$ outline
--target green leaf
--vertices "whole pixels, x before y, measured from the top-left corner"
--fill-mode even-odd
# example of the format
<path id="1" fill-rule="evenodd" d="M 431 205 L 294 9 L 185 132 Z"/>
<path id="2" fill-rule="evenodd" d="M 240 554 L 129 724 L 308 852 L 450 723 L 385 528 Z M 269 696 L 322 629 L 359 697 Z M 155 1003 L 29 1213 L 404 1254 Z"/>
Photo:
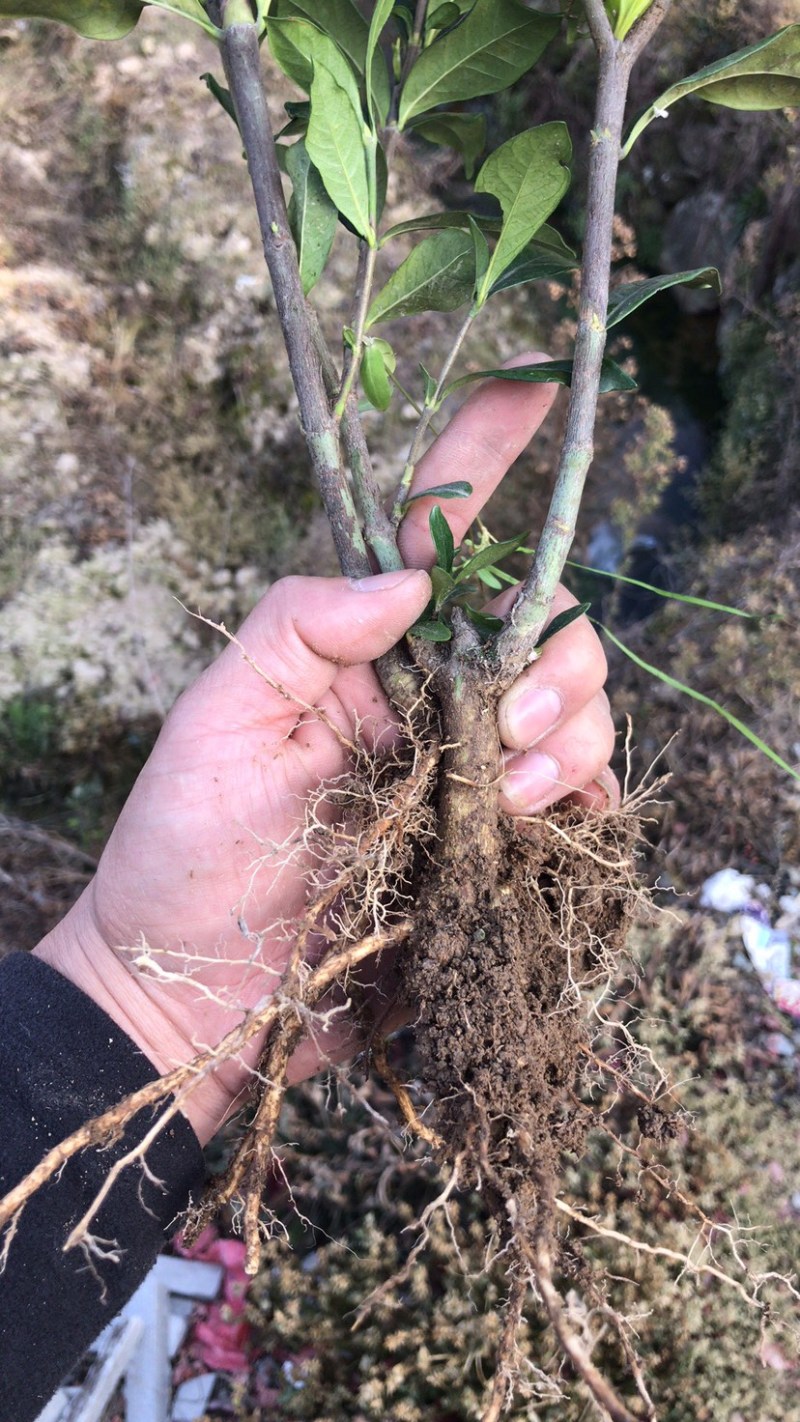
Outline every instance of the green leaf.
<path id="1" fill-rule="evenodd" d="M 440 621 L 419 621 L 409 629 L 408 635 L 417 636 L 429 641 L 438 642 L 445 642 L 452 639 L 452 630 Z"/>
<path id="2" fill-rule="evenodd" d="M 369 27 L 354 0 L 324 0 L 324 4 L 316 0 L 274 0 L 269 10 L 268 29 L 272 28 L 276 20 L 297 19 L 309 21 L 336 42 L 339 49 L 347 56 L 356 72 L 364 73 Z"/>
<path id="3" fill-rule="evenodd" d="M 281 69 L 298 87 L 309 93 L 313 79 L 315 64 L 322 64 L 348 93 L 360 115 L 361 110 L 356 73 L 342 48 L 316 24 L 302 18 L 270 18 L 268 25 L 268 41 L 273 56 Z"/>
<path id="4" fill-rule="evenodd" d="M 437 381 L 421 362 L 419 368 L 423 378 L 424 386 L 424 402 L 426 406 L 430 406 L 434 400 L 437 388 Z"/>
<path id="5" fill-rule="evenodd" d="M 622 156 L 627 156 L 639 136 L 654 118 L 666 116 L 670 107 L 681 98 L 695 93 L 705 100 L 735 109 L 760 110 L 789 107 L 800 104 L 800 23 L 793 23 L 767 38 L 711 64 L 667 89 L 636 122 L 624 147 Z"/>
<path id="6" fill-rule="evenodd" d="M 482 612 L 466 604 L 464 611 L 479 633 L 483 642 L 487 641 L 490 637 L 501 631 L 505 625 L 502 619 L 490 614 Z"/>
<path id="7" fill-rule="evenodd" d="M 475 269 L 474 290 L 476 294 L 482 283 L 489 265 L 490 257 L 489 247 L 486 237 L 475 220 L 471 216 L 469 228 L 473 243 L 475 259 Z"/>
<path id="8" fill-rule="evenodd" d="M 201 74 L 200 79 L 204 81 L 209 91 L 236 125 L 238 130 L 238 121 L 230 91 L 219 83 L 213 74 L 208 72 Z"/>
<path id="9" fill-rule="evenodd" d="M 455 584 L 452 575 L 440 566 L 436 565 L 430 571 L 431 582 L 433 588 L 435 608 L 437 612 L 447 597 L 453 590 Z"/>
<path id="10" fill-rule="evenodd" d="M 365 66 L 369 76 L 367 83 L 367 95 L 368 107 L 376 130 L 387 121 L 390 104 L 390 91 L 387 70 L 383 54 L 379 47 L 380 34 L 392 16 L 394 0 L 377 0 L 369 27 Z"/>
<path id="11" fill-rule="evenodd" d="M 564 240 L 560 233 L 549 224 L 543 223 L 531 241 L 492 285 L 489 295 L 502 290 L 537 280 L 561 280 L 579 265 L 575 252 Z"/>
<path id="12" fill-rule="evenodd" d="M 486 140 L 486 119 L 484 115 L 443 111 L 430 115 L 424 115 L 411 120 L 408 126 L 415 134 L 434 144 L 452 148 L 463 155 L 466 178 L 472 179 L 477 161 L 485 146 Z"/>
<path id="13" fill-rule="evenodd" d="M 381 246 L 395 237 L 412 232 L 451 229 L 469 230 L 470 220 L 476 220 L 483 230 L 489 232 L 500 232 L 500 220 L 482 218 L 466 211 L 450 210 L 428 214 L 398 223 L 387 229 L 380 239 Z"/>
<path id="14" fill-rule="evenodd" d="M 337 210 L 327 193 L 319 173 L 311 161 L 304 141 L 300 139 L 285 151 L 285 169 L 293 184 L 293 191 L 288 206 L 289 223 L 297 248 L 298 262 L 304 293 L 309 293 L 321 275 L 328 258 L 338 222 Z"/>
<path id="15" fill-rule="evenodd" d="M 552 620 L 542 632 L 536 644 L 537 650 L 554 636 L 580 617 L 586 614 L 591 606 L 591 602 L 585 602 L 567 609 L 556 616 Z"/>
<path id="16" fill-rule="evenodd" d="M 454 0 L 444 0 L 441 4 L 435 6 L 428 13 L 426 21 L 426 34 L 438 29 L 444 29 L 460 19 L 462 12 L 462 7 Z"/>
<path id="17" fill-rule="evenodd" d="M 390 368 L 393 372 L 395 363 L 394 353 L 386 342 L 368 340 L 363 350 L 360 373 L 361 383 L 365 394 L 374 408 L 383 411 L 387 409 L 391 401 L 392 387 L 389 378 Z"/>
<path id="18" fill-rule="evenodd" d="M 551 245 L 542 243 L 537 235 L 491 285 L 488 296 L 504 290 L 538 281 L 562 281 L 579 265 L 574 253 L 563 244 L 563 254 Z"/>
<path id="19" fill-rule="evenodd" d="M 147 5 L 174 13 L 189 19 L 198 25 L 215 38 L 221 33 L 216 26 L 211 22 L 200 0 L 146 0 Z"/>
<path id="20" fill-rule="evenodd" d="M 268 23 L 271 28 L 273 21 L 288 18 L 309 20 L 335 42 L 339 49 L 344 53 L 357 74 L 363 78 L 367 69 L 370 28 L 354 0 L 326 0 L 322 4 L 317 0 L 273 0 Z M 378 51 L 372 54 L 370 67 L 371 89 L 382 115 L 388 113 L 390 94 L 388 76 L 383 55 Z"/>
<path id="21" fill-rule="evenodd" d="M 597 624 L 613 644 L 640 668 L 669 686 L 708 707 L 718 714 L 766 756 L 794 779 L 800 782 L 800 772 L 785 761 L 766 743 L 743 722 L 725 707 L 697 690 L 685 684 L 641 658 L 628 647 L 605 626 L 598 622 Z"/>
<path id="22" fill-rule="evenodd" d="M 605 6 L 612 21 L 614 37 L 619 40 L 624 39 L 636 20 L 648 10 L 654 0 L 605 0 Z"/>
<path id="23" fill-rule="evenodd" d="M 496 567 L 479 570 L 478 577 L 485 585 L 496 591 L 501 590 L 504 586 L 515 585 L 519 580 L 503 570 Z M 528 549 L 521 547 L 516 551 L 522 553 L 530 553 Z"/>
<path id="24" fill-rule="evenodd" d="M 437 557 L 437 565 L 449 573 L 452 569 L 455 552 L 455 545 L 452 532 L 439 506 L 435 505 L 429 514 L 429 527 L 436 551 Z"/>
<path id="25" fill-rule="evenodd" d="M 569 566 L 596 576 L 609 578 L 630 585 L 639 587 L 649 592 L 668 600 L 673 600 L 748 619 L 757 619 L 758 614 L 752 614 L 731 606 L 722 604 L 696 596 L 681 594 L 654 586 L 646 582 L 618 573 L 581 564 L 572 560 L 566 560 Z"/>
<path id="26" fill-rule="evenodd" d="M 462 210 L 437 212 L 406 220 L 387 229 L 380 239 L 380 247 L 395 237 L 412 232 L 456 228 L 467 231 L 474 221 L 485 234 L 499 234 L 502 225 L 501 220 Z M 572 267 L 577 265 L 575 253 L 566 243 L 557 230 L 545 222 L 539 229 L 529 245 L 520 255 L 519 262 L 524 261 L 527 253 L 541 252 L 543 258 L 547 254 L 551 259 Z M 500 289 L 502 277 L 495 288 Z"/>
<path id="27" fill-rule="evenodd" d="M 568 245 L 559 231 L 547 222 L 538 229 L 531 245 L 549 251 L 554 255 L 563 259 L 575 259 L 576 254 L 573 248 Z"/>
<path id="28" fill-rule="evenodd" d="M 473 492 L 473 485 L 466 481 L 452 481 L 447 483 L 436 485 L 413 494 L 409 495 L 405 502 L 406 507 L 416 500 L 431 497 L 436 497 L 446 499 L 462 498 L 471 496 Z"/>
<path id="29" fill-rule="evenodd" d="M 367 328 L 378 322 L 432 310 L 451 311 L 465 303 L 471 295 L 474 282 L 474 252 L 471 236 L 458 230 L 443 230 L 420 242 L 394 272 L 370 306 L 366 322 Z"/>
<path id="30" fill-rule="evenodd" d="M 503 212 L 503 225 L 480 290 L 479 301 L 485 301 L 491 286 L 527 245 L 537 230 L 555 208 L 569 185 L 570 175 L 568 164 L 573 150 L 565 123 L 551 122 L 526 131 L 515 136 L 490 155 L 479 172 L 475 185 L 476 192 L 489 193 L 499 199 Z"/>
<path id="31" fill-rule="evenodd" d="M 388 373 L 395 373 L 397 363 L 395 351 L 389 342 L 381 338 L 375 337 L 366 337 L 366 344 L 374 346 L 378 348 L 382 355 L 385 367 Z"/>
<path id="32" fill-rule="evenodd" d="M 17 3 L 12 3 L 8 0 L 0 0 L 0 16 L 11 18 L 40 18 L 66 24 L 86 38 L 101 40 L 112 40 L 124 37 L 136 26 L 144 6 L 136 0 L 21 0 Z"/>
<path id="33" fill-rule="evenodd" d="M 358 234 L 374 245 L 375 237 L 370 218 L 370 188 L 364 126 L 354 77 L 344 88 L 322 62 L 315 61 L 311 92 L 311 111 L 306 140 L 307 151 L 319 173 L 329 196 L 338 209 L 350 222 Z"/>
<path id="34" fill-rule="evenodd" d="M 456 389 L 479 379 L 496 378 L 529 383 L 557 383 L 567 386 L 571 385 L 573 364 L 572 360 L 556 360 L 531 365 L 508 368 L 496 368 L 472 372 L 459 378 L 446 386 L 441 398 L 445 399 Z M 628 392 L 638 388 L 637 383 L 613 361 L 605 357 L 601 367 L 600 394 L 617 391 Z"/>
<path id="35" fill-rule="evenodd" d="M 425 112 L 434 106 L 497 92 L 513 83 L 533 65 L 560 27 L 560 18 L 531 11 L 517 0 L 477 0 L 465 21 L 433 42 L 419 57 L 413 66 L 401 93 L 398 126 L 402 129 L 416 115 Z"/>
<path id="36" fill-rule="evenodd" d="M 528 536 L 527 532 L 517 537 L 488 545 L 477 552 L 456 570 L 456 581 L 460 583 L 472 577 L 482 570 L 493 566 L 519 550 Z"/>
<path id="37" fill-rule="evenodd" d="M 679 285 L 690 287 L 713 288 L 718 295 L 722 289 L 720 275 L 715 267 L 705 267 L 666 275 L 619 286 L 610 293 L 606 326 L 608 330 L 624 319 L 642 304 L 663 290 Z"/>
<path id="38" fill-rule="evenodd" d="M 288 122 L 275 135 L 276 140 L 289 137 L 298 136 L 305 137 L 307 130 L 310 113 L 310 103 L 306 101 L 288 101 L 284 103 L 284 108 L 288 116 Z"/>
<path id="39" fill-rule="evenodd" d="M 409 40 L 413 31 L 414 19 L 415 0 L 395 0 L 393 12 L 393 17 L 405 40 Z"/>

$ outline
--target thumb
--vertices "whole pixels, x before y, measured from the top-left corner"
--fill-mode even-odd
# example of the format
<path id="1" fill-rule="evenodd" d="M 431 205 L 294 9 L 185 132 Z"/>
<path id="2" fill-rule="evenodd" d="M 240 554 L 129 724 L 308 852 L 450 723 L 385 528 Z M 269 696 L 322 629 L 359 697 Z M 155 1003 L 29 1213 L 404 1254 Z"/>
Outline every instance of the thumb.
<path id="1" fill-rule="evenodd" d="M 338 668 L 373 661 L 391 648 L 421 614 L 431 595 L 430 577 L 422 571 L 406 569 L 356 580 L 288 577 L 274 584 L 247 618 L 238 635 L 240 646 L 230 645 L 199 680 L 205 692 L 223 689 L 230 712 L 240 716 L 253 708 L 259 716 L 295 722 L 298 710 L 286 696 L 257 677 L 242 656 L 242 648 L 268 679 L 305 705 L 314 704 L 329 690 Z"/>

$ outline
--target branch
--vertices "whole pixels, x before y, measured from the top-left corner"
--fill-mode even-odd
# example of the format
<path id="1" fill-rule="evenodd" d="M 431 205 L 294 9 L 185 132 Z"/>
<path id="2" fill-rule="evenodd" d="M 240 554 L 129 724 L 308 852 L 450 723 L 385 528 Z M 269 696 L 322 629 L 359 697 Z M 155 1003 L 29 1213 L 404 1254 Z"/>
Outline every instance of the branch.
<path id="1" fill-rule="evenodd" d="M 436 411 L 448 376 L 454 364 L 477 313 L 474 307 L 469 311 L 457 333 L 452 347 L 442 367 L 435 390 L 429 402 L 426 400 L 416 427 L 408 457 L 405 464 L 393 503 L 392 516 L 393 527 L 397 527 L 401 521 L 415 471 L 422 452 L 422 446 L 429 427 Z"/>
<path id="2" fill-rule="evenodd" d="M 397 544 L 396 536 L 375 477 L 368 448 L 359 416 L 355 396 L 351 395 L 347 400 L 341 420 L 341 436 L 352 477 L 366 542 L 382 572 L 398 570 L 404 566 Z M 401 643 L 376 661 L 376 669 L 382 686 L 393 705 L 407 713 L 420 704 L 421 679 L 403 651 Z M 310 312 L 315 343 L 329 397 L 335 399 L 339 388 L 337 372 L 315 314 Z"/>
<path id="3" fill-rule="evenodd" d="M 349 484 L 341 462 L 337 426 L 331 414 L 310 317 L 298 269 L 295 246 L 290 231 L 262 77 L 257 29 L 254 24 L 234 24 L 225 29 L 219 46 L 248 162 L 264 249 L 299 406 L 303 430 L 342 570 L 347 576 L 361 577 L 371 572 L 368 554 Z"/>
<path id="4" fill-rule="evenodd" d="M 350 467 L 358 508 L 341 461 L 338 423 L 330 409 L 339 394 L 338 374 L 315 315 L 305 299 L 290 231 L 263 84 L 256 26 L 236 23 L 225 30 L 220 49 L 249 165 L 263 245 L 299 405 L 302 426 L 343 573 L 358 577 L 371 574 L 370 548 L 383 572 L 403 568 L 396 540 L 375 479 L 353 394 L 341 402 L 341 436 Z M 391 653 L 381 660 L 377 670 L 387 695 L 402 708 L 414 705 L 419 695 L 419 681 L 410 669 L 402 666 L 398 654 Z M 364 273 L 364 311 L 371 278 L 371 270 Z"/>
<path id="5" fill-rule="evenodd" d="M 649 42 L 665 18 L 671 7 L 673 0 L 655 0 L 649 10 L 644 13 L 631 29 L 622 44 L 622 51 L 632 65 Z"/>
<path id="6" fill-rule="evenodd" d="M 604 49 L 614 47 L 617 43 L 614 37 L 613 30 L 609 16 L 602 0 L 584 0 L 587 23 L 596 49 L 600 54 Z"/>
<path id="7" fill-rule="evenodd" d="M 341 433 L 347 459 L 350 467 L 367 543 L 383 572 L 399 570 L 404 566 L 397 545 L 396 538 L 375 477 L 370 456 L 359 417 L 356 398 L 351 394 L 346 403 L 341 418 Z M 328 396 L 335 400 L 339 389 L 339 381 L 337 371 L 314 311 L 309 311 L 313 339 Z"/>
<path id="8" fill-rule="evenodd" d="M 613 40 L 601 0 L 583 0 L 599 59 L 599 79 L 589 166 L 586 237 L 581 272 L 579 319 L 565 437 L 550 507 L 533 564 L 507 625 L 492 647 L 499 689 L 506 689 L 532 659 L 573 539 L 584 485 L 594 454 L 593 440 L 602 360 L 606 343 L 606 329 L 616 182 L 628 85 L 632 65 L 666 13 L 670 0 L 658 0 L 623 44 Z"/>
<path id="9" fill-rule="evenodd" d="M 428 0 L 417 0 L 412 34 L 409 41 L 404 58 L 398 89 L 400 91 L 422 49 L 424 30 L 427 14 Z"/>
<path id="10" fill-rule="evenodd" d="M 362 241 L 359 252 L 356 291 L 354 327 L 354 347 L 347 350 L 341 388 L 334 410 L 335 419 L 341 420 L 359 370 L 364 348 L 364 331 L 374 277 L 378 248 Z"/>

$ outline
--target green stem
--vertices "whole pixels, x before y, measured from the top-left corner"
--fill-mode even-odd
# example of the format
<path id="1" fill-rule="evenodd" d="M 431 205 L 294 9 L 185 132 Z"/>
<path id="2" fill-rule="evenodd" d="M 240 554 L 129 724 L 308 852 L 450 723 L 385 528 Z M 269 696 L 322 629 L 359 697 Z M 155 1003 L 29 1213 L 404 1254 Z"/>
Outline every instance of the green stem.
<path id="1" fill-rule="evenodd" d="M 420 458 L 425 437 L 434 415 L 437 411 L 448 376 L 459 354 L 465 339 L 478 313 L 476 308 L 472 307 L 459 328 L 453 345 L 445 361 L 438 379 L 436 388 L 430 400 L 425 402 L 414 435 L 394 499 L 392 513 L 392 522 L 395 529 L 401 522 L 416 468 Z"/>
<path id="2" fill-rule="evenodd" d="M 224 27 L 228 28 L 233 25 L 242 24 L 252 24 L 256 19 L 255 7 L 250 0 L 222 0 L 221 8 Z"/>
<path id="3" fill-rule="evenodd" d="M 595 424 L 601 367 L 605 344 L 616 182 L 628 85 L 633 62 L 667 11 L 669 0 L 660 0 L 649 14 L 647 26 L 637 25 L 624 42 L 615 41 L 602 0 L 585 0 L 584 8 L 599 58 L 599 77 L 589 167 L 586 234 L 582 265 L 578 329 L 566 429 L 553 495 L 532 568 L 517 599 L 509 623 L 490 648 L 500 690 L 508 687 L 531 661 L 573 540 L 584 486 L 593 457 Z"/>
<path id="4" fill-rule="evenodd" d="M 428 4 L 428 0 L 417 0 L 412 34 L 405 54 L 401 74 L 400 82 L 398 87 L 402 90 L 402 86 L 422 49 Z"/>
<path id="5" fill-rule="evenodd" d="M 298 401 L 302 426 L 343 574 L 356 578 L 370 574 L 369 556 L 349 484 L 341 460 L 337 427 L 330 408 L 313 331 L 314 323 L 302 289 L 293 239 L 290 231 L 263 83 L 257 28 L 253 23 L 236 23 L 226 28 L 219 45 L 247 158 L 265 254 Z"/>
<path id="6" fill-rule="evenodd" d="M 407 402 L 415 411 L 418 417 L 422 417 L 424 407 L 420 405 L 414 397 L 397 378 L 395 372 L 388 372 L 390 381 Z M 431 420 L 429 426 L 432 430 L 437 436 L 439 432 Z"/>
<path id="7" fill-rule="evenodd" d="M 382 572 L 398 570 L 404 566 L 397 545 L 396 538 L 377 483 L 359 415 L 355 397 L 351 394 L 344 408 L 340 426 L 342 442 L 351 472 L 359 510 L 362 518 L 366 541 Z M 312 333 L 329 399 L 335 399 L 339 384 L 336 368 L 315 315 L 311 311 Z"/>
<path id="8" fill-rule="evenodd" d="M 377 248 L 361 242 L 359 254 L 359 262 L 356 289 L 356 306 L 354 322 L 354 347 L 347 352 L 343 379 L 334 410 L 335 420 L 340 421 L 358 373 L 363 353 L 365 328 L 374 277 L 377 254 Z"/>

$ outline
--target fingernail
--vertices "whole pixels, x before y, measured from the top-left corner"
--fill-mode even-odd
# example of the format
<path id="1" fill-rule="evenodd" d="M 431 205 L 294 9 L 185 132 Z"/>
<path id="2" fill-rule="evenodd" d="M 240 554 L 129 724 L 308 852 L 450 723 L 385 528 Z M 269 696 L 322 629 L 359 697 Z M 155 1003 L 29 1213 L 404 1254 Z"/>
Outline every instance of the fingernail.
<path id="1" fill-rule="evenodd" d="M 506 710 L 506 720 L 508 729 L 517 745 L 524 746 L 531 746 L 556 725 L 563 713 L 564 707 L 563 699 L 556 689 L 542 688 L 532 688 L 520 692 L 518 699 L 512 699 Z"/>
<path id="2" fill-rule="evenodd" d="M 347 579 L 348 583 L 351 589 L 358 592 L 383 592 L 395 589 L 411 578 L 418 579 L 420 575 L 419 570 L 411 569 L 402 569 L 359 579 Z"/>
<path id="3" fill-rule="evenodd" d="M 522 811 L 531 812 L 552 800 L 560 779 L 560 768 L 555 759 L 547 754 L 537 752 L 522 757 L 506 775 L 504 782 L 504 790 L 507 798 Z"/>
<path id="4" fill-rule="evenodd" d="M 607 769 L 597 775 L 586 789 L 592 790 L 597 786 L 598 798 L 604 797 L 606 802 L 604 808 L 608 809 L 614 807 L 619 803 L 620 797 L 619 787 L 616 778 L 611 771 Z"/>

